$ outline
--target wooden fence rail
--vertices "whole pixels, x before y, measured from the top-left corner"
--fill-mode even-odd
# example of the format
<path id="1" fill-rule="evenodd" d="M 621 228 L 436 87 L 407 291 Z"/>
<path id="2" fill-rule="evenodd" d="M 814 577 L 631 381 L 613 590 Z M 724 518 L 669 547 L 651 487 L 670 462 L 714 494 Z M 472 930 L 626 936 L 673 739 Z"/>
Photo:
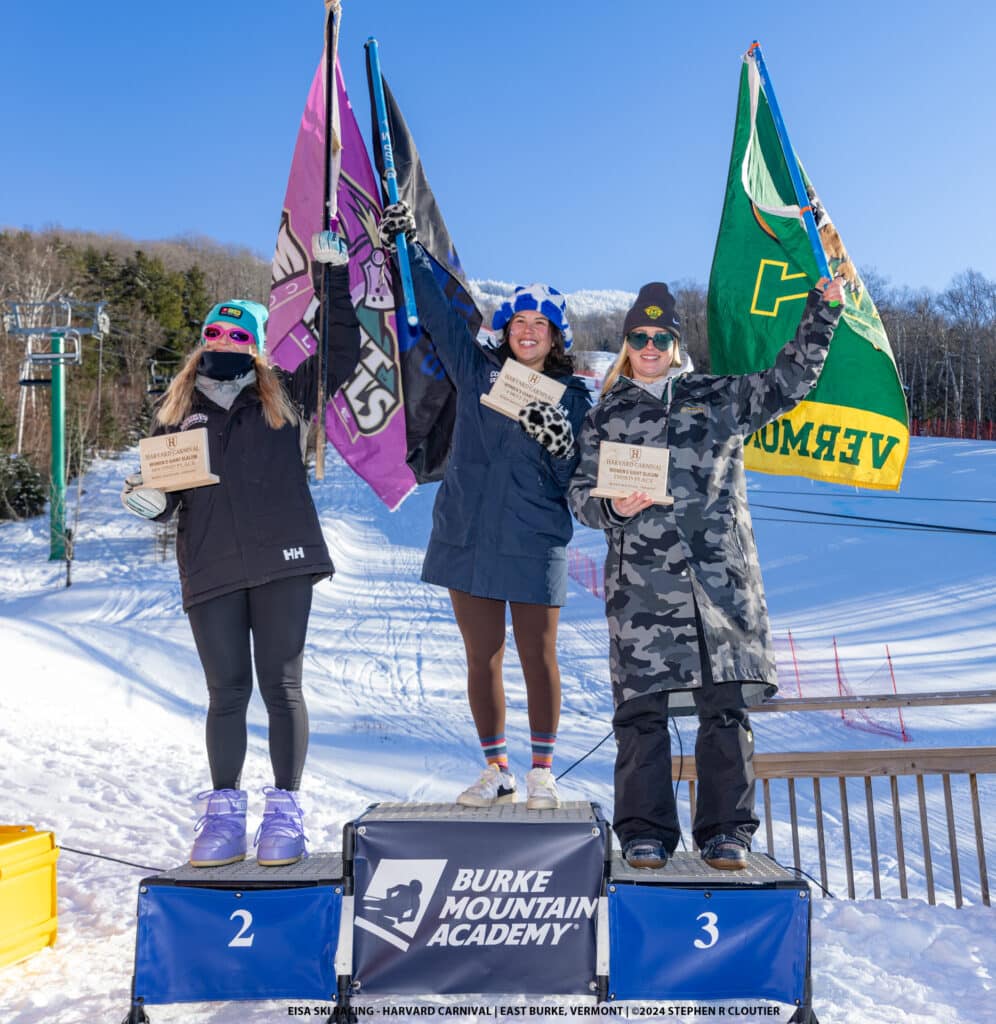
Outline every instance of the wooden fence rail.
<path id="1" fill-rule="evenodd" d="M 860 750 L 755 754 L 753 764 L 761 794 L 767 854 L 776 857 L 776 825 L 785 846 L 784 825 L 787 818 L 794 867 L 812 874 L 817 860 L 821 886 L 830 889 L 828 865 L 835 868 L 843 861 L 848 898 L 857 898 L 854 829 L 867 828 L 868 871 L 873 898 L 882 898 L 883 865 L 898 884 L 899 898 L 910 898 L 910 875 L 923 879 L 928 902 L 937 903 L 937 869 L 931 832 L 947 831 L 946 862 L 956 908 L 963 906 L 965 882 L 958 838 L 958 818 L 964 833 L 970 817 L 978 874 L 969 881 L 983 906 L 991 906 L 985 827 L 992 847 L 996 833 L 996 805 L 983 814 L 978 776 L 996 775 L 996 746 L 889 750 Z M 996 703 L 996 690 L 947 693 L 777 700 L 750 710 L 754 712 L 838 710 L 844 707 L 906 707 Z M 696 779 L 694 758 L 674 756 L 671 776 L 687 787 L 689 820 L 694 816 Z M 904 816 L 918 818 L 918 843 L 904 832 Z M 800 820 L 799 803 L 808 800 L 811 791 L 811 819 Z M 854 796 L 863 797 L 864 813 L 859 815 L 852 805 Z M 900 782 L 912 778 L 913 790 Z M 836 786 L 826 786 L 826 780 L 836 780 Z"/>
<path id="2" fill-rule="evenodd" d="M 972 690 L 968 691 L 928 692 L 917 694 L 879 694 L 802 698 L 778 698 L 750 709 L 751 714 L 770 712 L 867 709 L 908 708 L 935 706 L 954 706 L 996 703 L 996 690 Z"/>

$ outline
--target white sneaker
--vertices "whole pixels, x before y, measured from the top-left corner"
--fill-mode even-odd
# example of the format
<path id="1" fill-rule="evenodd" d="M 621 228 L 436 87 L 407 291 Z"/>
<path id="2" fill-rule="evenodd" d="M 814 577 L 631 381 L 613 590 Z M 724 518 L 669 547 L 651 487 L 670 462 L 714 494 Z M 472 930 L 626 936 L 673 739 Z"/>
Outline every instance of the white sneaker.
<path id="1" fill-rule="evenodd" d="M 559 797 L 555 780 L 550 769 L 546 768 L 533 768 L 526 775 L 527 798 L 526 805 L 527 809 L 554 809 L 560 806 Z"/>
<path id="2" fill-rule="evenodd" d="M 500 770 L 497 765 L 491 764 L 483 771 L 478 780 L 459 795 L 455 801 L 459 804 L 472 807 L 487 807 L 497 803 L 507 803 L 514 802 L 516 798 L 516 784 L 514 775 Z"/>

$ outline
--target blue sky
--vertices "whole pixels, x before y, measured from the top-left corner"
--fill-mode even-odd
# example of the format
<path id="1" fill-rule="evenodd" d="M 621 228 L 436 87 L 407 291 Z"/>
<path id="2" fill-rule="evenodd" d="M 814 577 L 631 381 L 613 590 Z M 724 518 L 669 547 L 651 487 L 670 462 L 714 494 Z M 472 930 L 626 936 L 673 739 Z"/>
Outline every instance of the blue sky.
<path id="1" fill-rule="evenodd" d="M 755 37 L 761 40 L 793 142 L 860 269 L 872 267 L 895 284 L 941 288 L 967 266 L 996 278 L 996 206 L 989 196 L 996 157 L 996 90 L 990 73 L 996 16 L 989 2 L 879 2 L 863 5 L 703 2 L 551 0 L 345 0 L 340 49 L 348 88 L 364 133 L 368 127 L 363 41 L 372 34 L 380 41 L 383 69 L 408 120 L 468 275 L 514 281 L 546 280 L 563 290 L 637 287 L 648 279 L 707 281 L 728 166 L 741 53 Z M 39 228 L 54 224 L 151 240 L 193 232 L 270 256 L 304 97 L 321 50 L 324 7 L 320 0 L 176 0 L 162 6 L 112 0 L 88 4 L 40 2 L 5 5 L 0 73 L 0 120 L 5 144 L 0 169 L 0 225 Z"/>

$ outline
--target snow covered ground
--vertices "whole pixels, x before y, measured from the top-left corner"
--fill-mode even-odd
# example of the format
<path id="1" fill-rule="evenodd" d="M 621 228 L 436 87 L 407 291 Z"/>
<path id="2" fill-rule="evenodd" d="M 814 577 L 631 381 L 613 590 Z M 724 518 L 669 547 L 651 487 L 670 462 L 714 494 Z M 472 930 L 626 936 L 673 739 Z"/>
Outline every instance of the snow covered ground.
<path id="1" fill-rule="evenodd" d="M 3 790 L 0 821 L 52 829 L 63 845 L 164 869 L 186 860 L 195 813 L 192 795 L 208 785 L 203 745 L 204 685 L 178 593 L 175 563 L 157 560 L 152 528 L 122 511 L 118 484 L 137 460 L 133 454 L 95 464 L 86 475 L 72 588 L 64 589 L 64 567 L 47 563 L 47 520 L 0 524 L 0 768 Z M 803 662 L 802 693 L 816 696 L 833 671 L 833 638 L 853 689 L 880 692 L 892 686 L 883 668 L 888 643 L 900 691 L 960 690 L 996 687 L 996 444 L 915 438 L 901 494 L 880 494 L 769 476 L 750 476 L 752 509 L 776 637 L 792 634 Z M 338 574 L 316 590 L 305 670 L 313 735 L 305 786 L 312 849 L 338 849 L 341 825 L 376 800 L 449 801 L 476 773 L 480 754 L 465 701 L 462 645 L 444 592 L 418 582 L 434 488 L 420 489 L 392 516 L 340 462 L 330 458 L 329 472 L 314 491 Z M 938 864 L 939 906 L 930 907 L 915 870 L 909 885 L 920 898 L 872 900 L 867 841 L 856 834 L 858 901 L 821 899 L 814 903 L 813 960 L 814 1007 L 822 1023 L 912 1024 L 996 1022 L 996 919 L 981 902 L 968 851 L 963 864 L 968 907 L 954 909 L 948 869 Z M 0 1023 L 119 1022 L 128 1008 L 138 879 L 150 872 L 64 850 L 59 863 L 60 934 L 56 946 L 0 971 Z M 606 735 L 611 715 L 602 602 L 573 582 L 560 633 L 564 704 L 557 758 L 562 770 Z M 755 715 L 758 751 L 903 748 L 900 737 L 850 727 L 833 713 Z M 991 745 L 996 734 L 996 705 L 906 711 L 905 724 L 915 746 Z M 286 1002 L 151 1006 L 154 1023 L 230 1024 L 284 1019 Z M 610 741 L 561 781 L 563 796 L 612 806 Z M 510 638 L 507 674 L 510 749 L 514 768 L 528 754 L 524 688 Z M 244 784 L 253 791 L 268 783 L 264 713 L 256 697 Z M 996 850 L 996 781 L 979 778 L 987 849 Z M 579 529 L 576 548 L 597 561 L 603 548 L 600 535 Z M 957 821 L 961 837 L 970 836 L 971 810 L 958 794 Z M 884 892 L 897 897 L 894 863 L 883 853 Z M 931 832 L 944 842 L 944 812 L 931 805 Z M 874 519 L 988 532 L 937 532 Z M 799 812 L 805 830 L 812 826 L 812 808 L 803 797 Z M 790 860 L 785 832 L 777 830 L 775 852 Z M 783 693 L 796 696 L 795 675 L 783 671 Z M 831 890 L 844 891 L 839 862 L 831 871 Z M 695 730 L 683 722 L 683 746 L 690 751 Z"/>

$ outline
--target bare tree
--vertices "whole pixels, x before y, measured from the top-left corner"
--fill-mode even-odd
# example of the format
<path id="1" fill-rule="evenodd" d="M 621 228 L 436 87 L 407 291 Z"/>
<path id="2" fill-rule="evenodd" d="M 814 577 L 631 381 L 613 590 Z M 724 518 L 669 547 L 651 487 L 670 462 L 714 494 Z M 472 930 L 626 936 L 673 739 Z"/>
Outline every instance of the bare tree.
<path id="1" fill-rule="evenodd" d="M 959 423 L 963 415 L 962 401 L 966 364 L 970 365 L 974 381 L 975 401 L 974 405 L 977 437 L 983 417 L 984 378 L 992 379 L 992 373 L 984 374 L 984 366 L 991 370 L 993 358 L 993 338 L 996 325 L 996 284 L 974 270 L 966 270 L 955 276 L 950 285 L 939 297 L 938 304 L 950 321 L 957 351 L 956 357 L 959 363 L 958 387 L 956 391 Z M 954 386 L 953 369 L 950 374 Z"/>

